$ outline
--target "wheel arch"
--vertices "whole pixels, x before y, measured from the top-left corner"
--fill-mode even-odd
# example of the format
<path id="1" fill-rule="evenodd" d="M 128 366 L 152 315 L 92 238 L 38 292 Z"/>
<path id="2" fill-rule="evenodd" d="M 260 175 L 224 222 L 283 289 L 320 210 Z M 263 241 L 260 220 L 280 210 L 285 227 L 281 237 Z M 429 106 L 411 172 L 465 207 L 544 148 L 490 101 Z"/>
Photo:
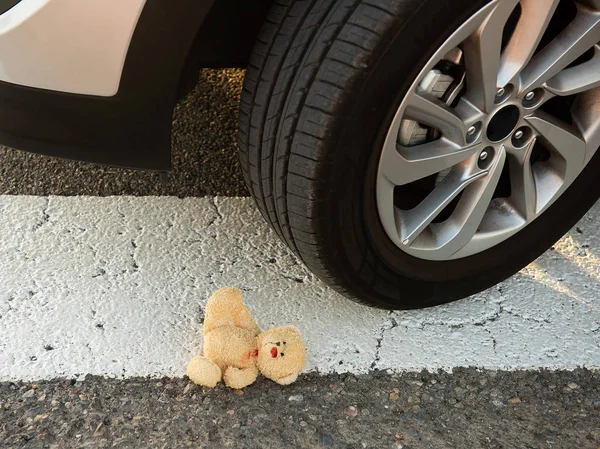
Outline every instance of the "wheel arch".
<path id="1" fill-rule="evenodd" d="M 233 0 L 147 0 L 134 30 L 125 60 L 117 93 L 110 97 L 62 92 L 29 87 L 0 81 L 0 143 L 6 146 L 45 155 L 122 167 L 163 171 L 171 169 L 171 146 L 172 114 L 177 101 L 194 85 L 200 68 L 211 67 L 244 66 L 259 30 L 272 0 L 257 0 L 250 2 L 255 8 L 245 4 L 235 5 Z"/>

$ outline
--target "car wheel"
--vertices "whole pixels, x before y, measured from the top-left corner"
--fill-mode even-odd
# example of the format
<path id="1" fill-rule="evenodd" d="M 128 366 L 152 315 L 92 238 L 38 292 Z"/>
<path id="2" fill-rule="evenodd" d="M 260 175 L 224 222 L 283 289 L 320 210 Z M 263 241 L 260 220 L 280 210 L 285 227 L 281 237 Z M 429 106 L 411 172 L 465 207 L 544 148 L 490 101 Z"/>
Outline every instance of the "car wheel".
<path id="1" fill-rule="evenodd" d="M 436 305 L 471 295 L 506 279 L 543 253 L 585 214 L 600 195 L 598 146 L 600 141 L 600 0 L 543 0 L 277 0 L 258 39 L 246 75 L 241 104 L 239 141 L 244 175 L 261 212 L 288 246 L 322 279 L 353 299 L 386 308 L 418 308 Z"/>

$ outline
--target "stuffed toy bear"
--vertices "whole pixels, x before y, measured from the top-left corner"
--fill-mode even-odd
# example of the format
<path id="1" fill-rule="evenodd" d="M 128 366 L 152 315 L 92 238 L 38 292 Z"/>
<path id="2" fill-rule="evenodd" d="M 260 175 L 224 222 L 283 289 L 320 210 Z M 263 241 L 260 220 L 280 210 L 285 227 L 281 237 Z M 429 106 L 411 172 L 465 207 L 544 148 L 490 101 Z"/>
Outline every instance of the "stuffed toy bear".
<path id="1" fill-rule="evenodd" d="M 196 384 L 213 388 L 222 380 L 231 388 L 241 389 L 253 383 L 260 372 L 264 376 L 282 385 L 288 385 L 296 380 L 305 362 L 306 348 L 298 329 L 292 326 L 288 326 L 262 331 L 250 314 L 242 299 L 242 292 L 234 288 L 222 288 L 211 295 L 207 304 L 203 328 L 204 344 L 204 356 L 196 356 L 188 364 L 186 374 Z"/>

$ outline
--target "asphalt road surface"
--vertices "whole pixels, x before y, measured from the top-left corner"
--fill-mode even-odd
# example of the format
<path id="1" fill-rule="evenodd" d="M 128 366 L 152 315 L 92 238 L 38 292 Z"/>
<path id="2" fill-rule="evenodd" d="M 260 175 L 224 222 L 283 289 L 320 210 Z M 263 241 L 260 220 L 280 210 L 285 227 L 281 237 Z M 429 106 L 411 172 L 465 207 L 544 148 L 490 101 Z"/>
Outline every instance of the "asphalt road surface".
<path id="1" fill-rule="evenodd" d="M 600 405 L 599 374 L 586 371 L 567 373 L 529 372 L 503 373 L 459 369 L 453 374 L 419 374 L 387 375 L 382 373 L 360 376 L 350 374 L 334 376 L 306 375 L 295 384 L 285 388 L 263 380 L 241 392 L 219 387 L 213 390 L 203 390 L 183 379 L 132 379 L 125 381 L 93 378 L 80 382 L 61 381 L 43 382 L 34 385 L 12 384 L 0 385 L 0 423 L 2 447 L 51 448 L 172 448 L 176 447 L 277 449 L 290 448 L 449 449 L 497 449 L 514 448 L 597 449 L 600 441 L 599 416 Z"/>
<path id="2" fill-rule="evenodd" d="M 269 232 L 252 209 L 250 200 L 209 199 L 180 203 L 166 199 L 159 206 L 173 211 L 173 221 L 150 209 L 148 199 L 97 200 L 58 199 L 47 195 L 219 197 L 247 196 L 236 156 L 237 105 L 243 74 L 241 70 L 203 71 L 199 85 L 177 108 L 173 138 L 174 168 L 164 185 L 156 174 L 108 168 L 0 149 L 0 194 L 20 196 L 0 199 L 2 243 L 0 253 L 0 448 L 176 448 L 180 447 L 235 448 L 461 448 L 600 449 L 600 375 L 596 369 L 574 369 L 574 365 L 599 366 L 600 309 L 598 303 L 600 233 L 595 231 L 596 211 L 540 261 L 510 281 L 475 298 L 426 312 L 392 313 L 370 311 L 339 298 L 308 273 Z M 268 297 L 253 303 L 264 326 L 282 324 L 292 317 L 312 341 L 311 371 L 287 388 L 262 379 L 242 392 L 219 387 L 210 391 L 191 385 L 182 375 L 182 366 L 195 348 L 206 295 L 213 289 L 238 279 L 255 299 L 269 287 L 286 294 L 274 304 Z M 187 241 L 188 226 L 200 228 Z M 198 201 L 209 206 L 190 211 Z M 46 270 L 55 258 L 58 268 Z"/>

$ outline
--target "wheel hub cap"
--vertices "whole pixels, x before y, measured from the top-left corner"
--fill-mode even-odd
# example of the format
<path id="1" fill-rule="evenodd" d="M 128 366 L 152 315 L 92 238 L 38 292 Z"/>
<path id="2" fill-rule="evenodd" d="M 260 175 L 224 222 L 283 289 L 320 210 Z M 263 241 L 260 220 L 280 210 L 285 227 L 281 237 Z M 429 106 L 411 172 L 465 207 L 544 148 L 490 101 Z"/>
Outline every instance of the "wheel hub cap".
<path id="1" fill-rule="evenodd" d="M 519 121 L 520 117 L 520 112 L 518 106 L 510 105 L 499 110 L 490 121 L 487 130 L 487 137 L 492 142 L 499 142 L 511 135 Z"/>

